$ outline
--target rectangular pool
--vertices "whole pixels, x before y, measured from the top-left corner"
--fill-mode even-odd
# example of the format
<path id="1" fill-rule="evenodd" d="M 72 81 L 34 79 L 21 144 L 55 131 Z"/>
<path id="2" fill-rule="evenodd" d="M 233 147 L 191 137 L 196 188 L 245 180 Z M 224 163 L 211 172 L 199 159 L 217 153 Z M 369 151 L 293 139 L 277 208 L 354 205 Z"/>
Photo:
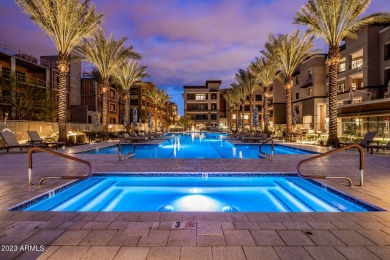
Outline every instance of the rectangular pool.
<path id="1" fill-rule="evenodd" d="M 152 174 L 99 174 L 83 181 L 79 181 L 68 187 L 51 192 L 17 206 L 10 210 L 41 211 L 118 212 L 255 212 L 354 212 L 377 211 L 381 209 L 356 199 L 313 181 L 308 181 L 291 174 L 245 174 L 241 173 L 179 174 L 167 174 L 156 173 Z"/>
<path id="2" fill-rule="evenodd" d="M 234 145 L 227 141 L 222 139 L 222 135 L 193 134 L 176 135 L 173 139 L 164 142 L 159 145 L 156 145 L 137 143 L 134 158 L 161 158 L 165 159 L 174 158 L 194 158 L 198 159 L 207 158 L 214 159 L 219 158 L 236 159 L 240 159 L 244 158 L 251 159 L 259 158 L 259 144 L 240 144 Z M 274 146 L 274 154 L 313 154 L 314 152 L 293 148 L 278 144 Z M 118 154 L 118 145 L 114 145 L 108 147 L 81 152 L 81 154 Z M 129 145 L 123 144 L 121 147 L 121 153 L 126 154 L 133 151 L 133 145 Z M 271 154 L 271 144 L 264 144 L 261 151 L 267 154 Z"/>

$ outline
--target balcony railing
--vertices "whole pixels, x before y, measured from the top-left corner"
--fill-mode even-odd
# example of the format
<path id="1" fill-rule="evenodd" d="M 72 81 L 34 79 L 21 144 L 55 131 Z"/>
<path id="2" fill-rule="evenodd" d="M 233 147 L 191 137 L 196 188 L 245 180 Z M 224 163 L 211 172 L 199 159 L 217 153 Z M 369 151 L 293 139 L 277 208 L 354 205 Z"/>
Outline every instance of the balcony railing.
<path id="1" fill-rule="evenodd" d="M 36 78 L 30 77 L 26 77 L 26 76 L 21 74 L 15 73 L 15 80 L 16 82 L 34 86 L 42 88 L 46 88 L 46 82 L 47 81 Z M 0 72 L 0 76 L 5 79 L 7 80 L 11 80 L 12 78 L 10 71 L 2 70 Z"/>

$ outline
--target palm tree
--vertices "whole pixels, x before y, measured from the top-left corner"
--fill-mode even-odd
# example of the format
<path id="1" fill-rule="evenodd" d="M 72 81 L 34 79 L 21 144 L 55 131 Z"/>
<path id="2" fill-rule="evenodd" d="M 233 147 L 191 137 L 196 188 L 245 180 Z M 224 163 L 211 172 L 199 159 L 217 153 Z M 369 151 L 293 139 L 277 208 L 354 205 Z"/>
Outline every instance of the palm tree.
<path id="1" fill-rule="evenodd" d="M 66 117 L 68 109 L 67 104 L 67 74 L 69 71 L 69 59 L 70 53 L 80 42 L 84 37 L 88 37 L 97 27 L 101 23 L 103 14 L 98 14 L 94 5 L 89 3 L 89 0 L 58 0 L 16 0 L 16 2 L 45 33 L 50 37 L 57 49 L 58 53 L 58 67 L 59 75 L 58 98 L 58 113 L 59 141 L 67 141 L 67 134 Z"/>
<path id="2" fill-rule="evenodd" d="M 153 86 L 146 88 L 146 89 L 144 93 L 145 96 L 150 99 L 155 108 L 155 127 L 157 130 L 158 117 L 157 119 L 158 111 L 158 106 L 161 99 L 162 92 L 156 87 L 154 86 Z"/>
<path id="3" fill-rule="evenodd" d="M 292 75 L 299 65 L 305 60 L 318 52 L 317 50 L 312 50 L 314 37 L 304 33 L 302 35 L 298 30 L 294 30 L 291 35 L 286 34 L 282 34 L 275 37 L 272 33 L 268 37 L 268 41 L 265 45 L 265 50 L 262 50 L 263 55 L 272 61 L 277 63 L 283 73 L 285 81 L 286 99 L 286 114 L 287 134 L 292 134 L 292 116 L 291 91 L 293 84 Z"/>
<path id="4" fill-rule="evenodd" d="M 102 127 L 104 131 L 108 131 L 108 101 L 109 79 L 113 76 L 120 65 L 130 58 L 136 59 L 140 59 L 140 55 L 133 51 L 133 46 L 125 47 L 123 43 L 127 40 L 126 36 L 116 42 L 112 35 L 107 39 L 105 38 L 103 30 L 99 29 L 93 36 L 90 41 L 85 40 L 82 46 L 78 48 L 85 56 L 85 60 L 95 65 L 96 68 L 100 73 L 102 80 L 101 88 L 103 93 L 102 108 Z"/>
<path id="5" fill-rule="evenodd" d="M 187 126 L 192 124 L 193 122 L 193 120 L 188 116 L 181 116 L 179 120 L 178 124 L 183 126 L 183 130 L 186 131 L 186 128 Z"/>
<path id="6" fill-rule="evenodd" d="M 240 100 L 241 110 L 241 124 L 242 122 L 241 131 L 243 132 L 245 127 L 244 124 L 244 114 L 245 102 L 249 93 L 248 94 L 248 90 L 245 85 L 246 84 L 242 84 L 243 80 L 239 78 L 244 77 L 246 77 L 242 75 L 246 72 L 244 70 L 240 69 L 239 69 L 238 73 L 235 74 L 235 78 L 237 82 L 240 82 L 241 80 L 241 83 L 232 83 L 231 85 L 235 90 L 237 95 Z"/>
<path id="7" fill-rule="evenodd" d="M 252 131 L 253 125 L 253 95 L 256 90 L 260 88 L 260 86 L 256 81 L 256 80 L 249 71 L 250 70 L 244 70 L 240 69 L 238 73 L 237 75 L 236 73 L 236 79 L 238 82 L 238 84 L 244 86 L 248 96 L 249 94 L 250 110 L 250 114 L 249 118 L 250 124 L 250 131 Z"/>
<path id="8" fill-rule="evenodd" d="M 348 38 L 356 38 L 358 31 L 362 28 L 375 23 L 390 23 L 390 13 L 376 13 L 363 17 L 361 17 L 371 2 L 371 0 L 309 0 L 297 13 L 293 23 L 309 26 L 308 33 L 317 37 L 324 39 L 328 46 L 328 51 L 327 64 L 329 68 L 329 133 L 327 145 L 335 147 L 339 144 L 337 133 L 337 79 L 338 65 L 340 58 L 340 46 L 343 41 Z"/>
<path id="9" fill-rule="evenodd" d="M 169 96 L 166 91 L 162 90 L 159 90 L 160 94 L 160 98 L 158 102 L 158 106 L 161 108 L 165 108 L 167 111 L 167 105 L 169 100 Z M 162 118 L 163 120 L 162 115 L 162 111 L 160 115 L 161 121 L 161 122 L 163 121 Z"/>
<path id="10" fill-rule="evenodd" d="M 269 90 L 270 86 L 273 84 L 273 80 L 279 76 L 280 72 L 279 67 L 274 63 L 264 57 L 256 58 L 255 61 L 250 63 L 249 70 L 250 72 L 258 81 L 261 84 L 263 92 L 262 117 L 262 124 L 264 127 L 264 132 L 269 134 L 268 123 L 268 99 L 270 95 Z"/>
<path id="11" fill-rule="evenodd" d="M 145 72 L 146 70 L 146 66 L 139 66 L 133 59 L 124 63 L 115 71 L 114 76 L 117 82 L 122 88 L 124 92 L 125 98 L 124 97 L 125 103 L 125 126 L 128 132 L 129 131 L 130 125 L 130 88 L 135 84 L 139 82 L 143 77 L 147 76 Z"/>
<path id="12" fill-rule="evenodd" d="M 238 112 L 239 105 L 240 101 L 240 99 L 236 92 L 236 89 L 232 88 L 226 89 L 226 94 L 225 92 L 224 97 L 229 106 Z M 229 123 L 231 131 L 232 131 L 232 119 L 230 116 L 229 121 Z M 237 122 L 238 118 L 238 116 L 237 114 L 236 121 L 236 131 L 238 131 L 238 126 Z"/>

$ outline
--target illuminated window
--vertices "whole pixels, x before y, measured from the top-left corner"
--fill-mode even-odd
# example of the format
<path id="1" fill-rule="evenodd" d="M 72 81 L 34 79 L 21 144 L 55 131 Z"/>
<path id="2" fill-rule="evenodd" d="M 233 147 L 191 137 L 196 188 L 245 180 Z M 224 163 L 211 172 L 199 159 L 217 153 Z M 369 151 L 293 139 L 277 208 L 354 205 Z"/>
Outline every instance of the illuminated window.
<path id="1" fill-rule="evenodd" d="M 206 100 L 206 94 L 196 94 L 196 100 Z"/>
<path id="2" fill-rule="evenodd" d="M 249 115 L 244 115 L 244 120 L 248 120 L 249 119 Z"/>
<path id="3" fill-rule="evenodd" d="M 352 60 L 351 68 L 353 69 L 357 68 L 361 68 L 363 65 L 363 58 L 361 57 L 359 58 L 358 58 L 354 60 Z"/>
<path id="4" fill-rule="evenodd" d="M 356 90 L 357 85 L 354 81 L 351 85 L 351 89 L 354 90 Z"/>
<path id="5" fill-rule="evenodd" d="M 232 120 L 233 118 L 235 121 L 236 118 L 236 114 L 233 114 L 232 116 Z"/>
<path id="6" fill-rule="evenodd" d="M 338 71 L 339 73 L 344 72 L 346 69 L 346 63 L 344 62 L 340 63 L 339 62 Z"/>
<path id="7" fill-rule="evenodd" d="M 345 91 L 345 84 L 343 83 L 339 83 L 338 86 L 338 93 L 341 93 Z"/>
<path id="8" fill-rule="evenodd" d="M 313 75 L 313 71 L 314 70 L 310 69 L 308 71 L 308 78 L 311 79 L 312 79 Z"/>

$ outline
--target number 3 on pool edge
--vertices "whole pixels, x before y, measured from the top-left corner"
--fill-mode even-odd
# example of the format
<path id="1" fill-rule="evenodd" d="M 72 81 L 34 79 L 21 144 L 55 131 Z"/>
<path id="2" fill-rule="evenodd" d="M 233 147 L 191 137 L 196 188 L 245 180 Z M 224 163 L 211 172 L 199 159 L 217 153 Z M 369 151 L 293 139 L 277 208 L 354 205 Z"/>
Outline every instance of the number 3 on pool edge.
<path id="1" fill-rule="evenodd" d="M 177 228 L 181 226 L 181 222 L 176 222 L 175 228 L 176 226 Z"/>

